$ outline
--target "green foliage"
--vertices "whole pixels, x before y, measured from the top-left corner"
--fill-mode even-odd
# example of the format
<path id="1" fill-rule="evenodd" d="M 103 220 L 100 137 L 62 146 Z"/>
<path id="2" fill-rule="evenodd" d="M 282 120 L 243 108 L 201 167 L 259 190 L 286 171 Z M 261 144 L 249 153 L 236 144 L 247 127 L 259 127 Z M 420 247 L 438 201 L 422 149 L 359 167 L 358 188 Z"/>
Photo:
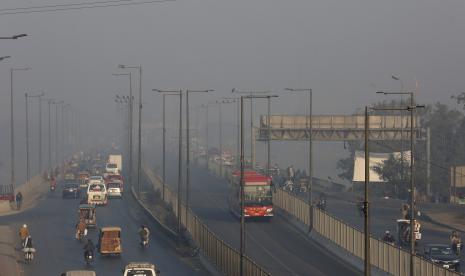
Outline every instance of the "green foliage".
<path id="1" fill-rule="evenodd" d="M 421 124 L 422 128 L 430 128 L 431 134 L 431 187 L 434 195 L 448 196 L 449 192 L 449 168 L 453 165 L 465 165 L 465 144 L 463 140 L 465 136 L 465 117 L 462 111 L 451 109 L 446 104 L 435 103 L 417 111 Z M 394 190 L 397 185 L 397 193 L 402 193 L 406 188 L 407 184 L 405 180 L 410 181 L 409 170 L 404 170 L 404 183 L 400 174 L 401 161 L 391 156 L 385 163 L 374 168 L 388 183 L 387 187 Z M 426 140 L 417 140 L 415 146 L 415 181 L 417 189 L 420 193 L 425 193 L 426 189 L 426 171 L 427 167 L 426 158 Z M 349 157 L 339 160 L 337 167 L 340 171 L 340 177 L 351 181 L 353 174 L 353 158 L 356 150 L 363 150 L 363 142 L 350 142 L 348 147 Z M 401 141 L 385 141 L 381 142 L 371 141 L 370 146 L 370 152 L 392 152 L 401 150 Z M 372 105 L 379 108 L 384 108 L 399 107 L 401 102 L 397 101 L 385 102 L 387 101 Z M 465 93 L 455 97 L 458 104 L 465 104 Z M 399 115 L 400 111 L 393 112 L 389 111 L 376 112 L 376 115 L 393 114 Z M 403 141 L 404 150 L 410 150 L 410 141 Z M 409 164 L 404 164 L 404 168 L 409 168 Z M 405 116 L 410 115 L 406 111 Z M 404 102 L 403 107 L 408 103 Z"/>

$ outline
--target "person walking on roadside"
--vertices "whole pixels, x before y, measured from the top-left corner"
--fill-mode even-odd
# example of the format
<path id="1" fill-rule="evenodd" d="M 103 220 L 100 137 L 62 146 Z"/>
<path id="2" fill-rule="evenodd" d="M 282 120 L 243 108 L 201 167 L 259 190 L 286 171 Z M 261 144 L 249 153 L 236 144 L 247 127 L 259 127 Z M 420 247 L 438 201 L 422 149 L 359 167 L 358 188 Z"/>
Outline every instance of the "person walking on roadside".
<path id="1" fill-rule="evenodd" d="M 22 193 L 19 191 L 16 195 L 16 202 L 17 210 L 20 210 L 22 201 L 23 199 Z"/>

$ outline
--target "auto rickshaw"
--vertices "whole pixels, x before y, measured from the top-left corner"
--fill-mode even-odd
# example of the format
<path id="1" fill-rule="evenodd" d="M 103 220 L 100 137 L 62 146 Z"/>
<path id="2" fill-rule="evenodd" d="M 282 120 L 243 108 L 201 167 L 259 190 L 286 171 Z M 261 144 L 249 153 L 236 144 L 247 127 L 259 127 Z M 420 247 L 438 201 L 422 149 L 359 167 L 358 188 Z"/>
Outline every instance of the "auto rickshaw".
<path id="1" fill-rule="evenodd" d="M 97 247 L 101 255 L 115 255 L 119 256 L 122 252 L 121 235 L 121 227 L 104 227 L 100 229 L 99 238 Z"/>
<path id="2" fill-rule="evenodd" d="M 410 220 L 406 219 L 398 219 L 397 222 L 397 232 L 398 238 L 400 245 L 409 245 L 410 243 Z M 415 244 L 417 244 L 419 240 L 421 240 L 422 235 L 421 234 L 420 230 L 421 226 L 419 222 L 416 220 L 414 220 L 414 226 L 415 224 L 414 230 Z"/>
<path id="3" fill-rule="evenodd" d="M 80 220 L 82 218 L 86 224 L 87 227 L 96 227 L 96 210 L 94 205 L 86 204 L 80 204 L 79 207 L 79 216 Z"/>

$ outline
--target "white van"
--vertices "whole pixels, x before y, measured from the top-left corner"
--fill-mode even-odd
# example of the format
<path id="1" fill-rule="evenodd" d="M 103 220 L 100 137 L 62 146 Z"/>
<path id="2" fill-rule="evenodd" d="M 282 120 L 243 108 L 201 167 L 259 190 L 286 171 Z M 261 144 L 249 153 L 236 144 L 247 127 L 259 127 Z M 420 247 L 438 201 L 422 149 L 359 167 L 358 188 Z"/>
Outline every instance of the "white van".
<path id="1" fill-rule="evenodd" d="M 107 203 L 107 192 L 106 185 L 103 183 L 89 183 L 87 191 L 87 198 L 88 204 L 102 205 L 106 205 Z"/>

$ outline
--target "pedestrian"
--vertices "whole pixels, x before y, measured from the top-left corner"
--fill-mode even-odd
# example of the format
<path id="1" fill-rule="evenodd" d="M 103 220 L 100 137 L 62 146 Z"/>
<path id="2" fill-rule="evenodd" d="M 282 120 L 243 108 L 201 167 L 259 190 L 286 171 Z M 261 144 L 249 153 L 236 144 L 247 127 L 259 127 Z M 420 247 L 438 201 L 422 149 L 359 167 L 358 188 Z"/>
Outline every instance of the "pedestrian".
<path id="1" fill-rule="evenodd" d="M 16 195 L 16 200 L 17 210 L 20 210 L 22 201 L 23 199 L 22 193 L 19 191 Z"/>

